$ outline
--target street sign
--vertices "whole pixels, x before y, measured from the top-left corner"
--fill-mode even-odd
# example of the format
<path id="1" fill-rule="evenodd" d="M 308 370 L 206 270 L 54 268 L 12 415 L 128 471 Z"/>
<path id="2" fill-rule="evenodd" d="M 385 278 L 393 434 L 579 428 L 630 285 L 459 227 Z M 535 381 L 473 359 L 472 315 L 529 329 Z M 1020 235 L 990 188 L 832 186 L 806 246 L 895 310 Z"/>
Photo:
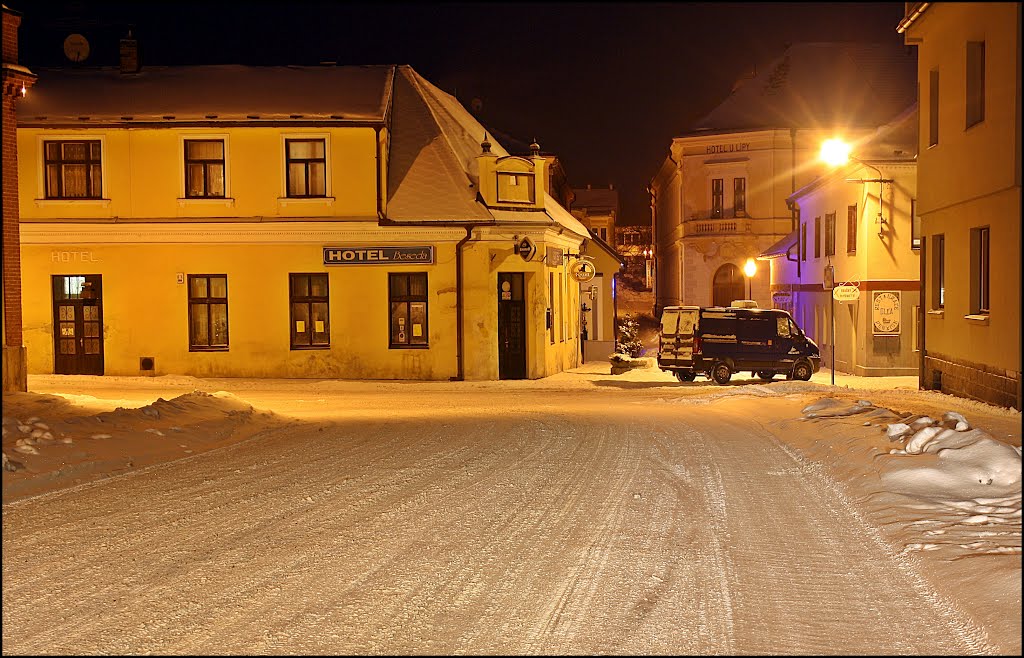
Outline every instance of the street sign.
<path id="1" fill-rule="evenodd" d="M 835 285 L 834 269 L 834 265 L 826 265 L 823 274 L 823 289 L 828 290 L 833 289 Z"/>
<path id="2" fill-rule="evenodd" d="M 536 247 L 530 238 L 526 236 L 524 236 L 517 245 L 517 251 L 524 261 L 528 262 L 532 260 L 537 251 Z"/>
<path id="3" fill-rule="evenodd" d="M 570 268 L 570 274 L 574 280 L 581 283 L 590 281 L 596 276 L 596 269 L 593 263 L 582 258 L 574 263 Z"/>
<path id="4" fill-rule="evenodd" d="M 860 297 L 860 291 L 858 287 L 853 285 L 844 284 L 837 286 L 832 289 L 832 296 L 834 300 L 843 302 L 844 301 L 857 301 Z"/>

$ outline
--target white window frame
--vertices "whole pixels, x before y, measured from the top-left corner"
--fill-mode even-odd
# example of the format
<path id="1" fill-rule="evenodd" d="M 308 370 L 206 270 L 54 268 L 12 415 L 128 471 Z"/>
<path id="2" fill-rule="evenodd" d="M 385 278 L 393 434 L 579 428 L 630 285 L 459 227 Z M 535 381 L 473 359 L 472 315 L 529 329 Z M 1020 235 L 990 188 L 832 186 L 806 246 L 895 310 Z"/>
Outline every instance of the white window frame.
<path id="1" fill-rule="evenodd" d="M 230 207 L 234 206 L 235 201 L 231 192 L 231 173 L 230 142 L 229 135 L 225 133 L 179 133 L 178 146 L 178 161 L 179 183 L 178 188 L 179 196 L 177 200 L 179 207 L 190 205 L 224 205 Z M 187 198 L 186 187 L 185 160 L 185 148 L 184 144 L 186 140 L 222 140 L 224 144 L 224 164 L 225 170 L 224 197 L 200 198 Z"/>
<path id="2" fill-rule="evenodd" d="M 331 134 L 327 132 L 281 132 L 279 139 L 279 177 L 280 193 L 278 199 L 279 204 L 283 206 L 293 204 L 333 205 L 335 200 L 333 193 L 332 158 Z M 289 197 L 287 186 L 287 140 L 303 140 L 306 139 L 313 140 L 320 139 L 324 140 L 325 154 L 325 197 Z"/>
<path id="3" fill-rule="evenodd" d="M 51 133 L 43 132 L 36 136 L 37 164 L 36 168 L 37 176 L 37 189 L 35 203 L 37 207 L 61 205 L 95 206 L 108 207 L 112 201 L 107 194 L 108 188 L 108 159 L 106 139 L 106 133 Z M 101 145 L 101 199 L 46 199 L 45 143 L 55 141 L 100 141 Z"/>

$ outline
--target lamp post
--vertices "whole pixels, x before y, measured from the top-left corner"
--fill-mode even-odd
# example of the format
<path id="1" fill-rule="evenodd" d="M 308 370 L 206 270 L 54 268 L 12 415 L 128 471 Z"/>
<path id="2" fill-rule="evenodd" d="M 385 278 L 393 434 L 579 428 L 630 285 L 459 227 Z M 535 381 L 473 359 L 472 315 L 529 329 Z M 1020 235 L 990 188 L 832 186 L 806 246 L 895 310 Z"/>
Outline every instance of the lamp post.
<path id="1" fill-rule="evenodd" d="M 752 299 L 752 278 L 755 276 L 757 268 L 756 264 L 753 258 L 748 258 L 745 263 L 743 270 L 745 276 L 746 276 L 748 284 L 748 299 Z"/>

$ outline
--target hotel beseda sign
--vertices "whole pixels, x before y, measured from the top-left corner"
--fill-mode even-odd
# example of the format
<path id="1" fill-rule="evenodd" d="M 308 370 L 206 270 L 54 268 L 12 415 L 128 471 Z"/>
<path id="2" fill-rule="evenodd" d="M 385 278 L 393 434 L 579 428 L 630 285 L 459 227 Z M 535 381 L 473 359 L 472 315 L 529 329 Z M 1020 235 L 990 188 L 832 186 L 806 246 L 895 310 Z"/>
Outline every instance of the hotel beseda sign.
<path id="1" fill-rule="evenodd" d="M 900 335 L 901 299 L 901 291 L 872 291 L 872 311 L 873 335 Z"/>
<path id="2" fill-rule="evenodd" d="M 391 265 L 414 264 L 434 264 L 434 249 L 432 245 L 424 246 L 369 246 L 347 247 L 323 247 L 323 265 Z"/>

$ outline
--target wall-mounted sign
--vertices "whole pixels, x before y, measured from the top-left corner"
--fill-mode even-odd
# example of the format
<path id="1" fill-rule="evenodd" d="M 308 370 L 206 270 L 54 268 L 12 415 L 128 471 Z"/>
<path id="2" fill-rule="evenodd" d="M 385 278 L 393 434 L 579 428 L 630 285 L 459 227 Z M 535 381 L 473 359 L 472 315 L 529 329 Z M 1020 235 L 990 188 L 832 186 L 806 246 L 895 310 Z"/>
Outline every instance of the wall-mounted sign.
<path id="1" fill-rule="evenodd" d="M 749 150 L 749 143 L 738 143 L 734 144 L 707 145 L 705 153 L 710 154 L 725 153 Z"/>
<path id="2" fill-rule="evenodd" d="M 323 265 L 381 264 L 395 265 L 406 264 L 432 264 L 434 260 L 434 249 L 432 245 L 426 246 L 396 247 L 387 246 L 345 247 L 323 247 Z"/>
<path id="3" fill-rule="evenodd" d="M 901 297 L 901 291 L 872 291 L 872 308 L 873 330 L 874 335 L 898 335 L 900 331 Z"/>
<path id="4" fill-rule="evenodd" d="M 844 284 L 844 285 L 835 286 L 832 290 L 832 296 L 834 300 L 843 302 L 846 301 L 858 301 L 860 296 L 860 291 L 858 287 L 853 285 Z"/>
<path id="5" fill-rule="evenodd" d="M 51 262 L 71 263 L 90 262 L 99 262 L 100 259 L 96 257 L 94 253 L 90 251 L 63 251 L 53 250 L 51 253 Z"/>
<path id="6" fill-rule="evenodd" d="M 576 281 L 581 283 L 590 281 L 596 276 L 596 269 L 593 263 L 588 260 L 580 258 L 570 268 L 570 276 Z"/>
<path id="7" fill-rule="evenodd" d="M 523 260 L 528 262 L 532 260 L 537 250 L 535 245 L 529 237 L 525 236 L 518 243 L 516 248 L 518 253 L 523 259 Z"/>
<path id="8" fill-rule="evenodd" d="M 834 266 L 830 264 L 824 267 L 823 278 L 823 287 L 825 290 L 829 290 L 833 289 L 835 285 Z"/>
<path id="9" fill-rule="evenodd" d="M 552 247 L 546 247 L 545 260 L 546 264 L 550 267 L 556 267 L 561 265 L 563 261 L 563 249 Z"/>

